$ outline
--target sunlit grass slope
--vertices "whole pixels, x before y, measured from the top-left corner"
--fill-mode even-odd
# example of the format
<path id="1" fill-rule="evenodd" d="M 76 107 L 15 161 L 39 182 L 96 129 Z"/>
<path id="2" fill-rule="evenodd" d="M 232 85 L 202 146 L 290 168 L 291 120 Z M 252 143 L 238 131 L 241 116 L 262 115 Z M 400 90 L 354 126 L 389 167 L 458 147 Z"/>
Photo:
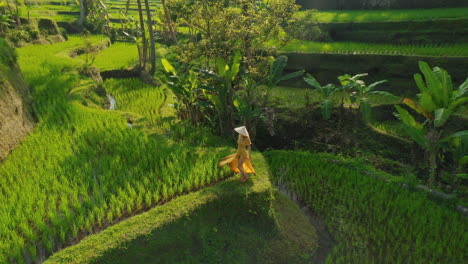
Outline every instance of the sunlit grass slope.
<path id="1" fill-rule="evenodd" d="M 265 152 L 275 182 L 281 185 L 286 185 L 297 193 L 316 213 L 324 218 L 329 229 L 338 243 L 331 256 L 327 259 L 327 263 L 465 263 L 468 249 L 468 233 L 464 231 L 468 226 L 465 216 L 454 210 L 429 200 L 424 193 L 411 192 L 397 184 L 378 179 L 371 175 L 382 175 L 386 179 L 392 182 L 392 177 L 376 171 L 357 162 L 329 154 L 314 154 L 306 152 L 278 151 Z"/>
<path id="2" fill-rule="evenodd" d="M 71 37 L 69 42 L 50 45 L 27 46 L 18 50 L 20 64 L 28 83 L 33 87 L 34 107 L 39 123 L 31 134 L 0 166 L 0 235 L 2 242 L 0 249 L 0 263 L 29 259 L 40 261 L 59 248 L 107 226 L 124 217 L 167 200 L 177 194 L 191 191 L 223 178 L 229 174 L 217 168 L 217 161 L 230 151 L 223 148 L 213 148 L 197 149 L 182 138 L 175 143 L 162 135 L 149 136 L 141 130 L 128 128 L 126 115 L 119 111 L 112 111 L 84 106 L 78 92 L 84 84 L 93 82 L 78 75 L 75 69 L 81 64 L 81 60 L 68 58 L 69 51 L 83 44 L 79 38 Z M 137 113 L 150 120 L 157 121 L 157 113 L 151 109 Z M 160 88 L 154 87 L 154 109 L 162 104 Z M 133 80 L 131 88 L 149 93 L 148 87 Z M 205 134 L 198 137 L 198 142 L 204 142 Z M 126 96 L 141 96 L 130 92 Z M 134 108 L 129 106 L 125 109 L 129 111 Z M 96 37 L 95 42 L 103 38 Z"/>

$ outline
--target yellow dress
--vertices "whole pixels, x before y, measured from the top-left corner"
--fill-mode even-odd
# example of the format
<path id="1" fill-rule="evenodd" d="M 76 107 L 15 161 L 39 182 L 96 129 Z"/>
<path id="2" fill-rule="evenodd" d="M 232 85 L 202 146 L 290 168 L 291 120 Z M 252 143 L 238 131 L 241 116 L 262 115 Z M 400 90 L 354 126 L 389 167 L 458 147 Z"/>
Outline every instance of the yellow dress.
<path id="1" fill-rule="evenodd" d="M 238 148 L 237 152 L 228 156 L 224 158 L 220 161 L 219 166 L 222 167 L 227 164 L 229 164 L 231 170 L 236 173 L 240 173 L 240 170 L 238 168 L 239 159 L 242 157 L 244 161 L 242 166 L 246 174 L 247 173 L 251 173 L 255 174 L 255 171 L 253 167 L 249 158 L 249 155 L 246 148 L 247 146 L 251 145 L 251 143 L 250 138 L 246 137 L 239 136 L 238 143 Z"/>

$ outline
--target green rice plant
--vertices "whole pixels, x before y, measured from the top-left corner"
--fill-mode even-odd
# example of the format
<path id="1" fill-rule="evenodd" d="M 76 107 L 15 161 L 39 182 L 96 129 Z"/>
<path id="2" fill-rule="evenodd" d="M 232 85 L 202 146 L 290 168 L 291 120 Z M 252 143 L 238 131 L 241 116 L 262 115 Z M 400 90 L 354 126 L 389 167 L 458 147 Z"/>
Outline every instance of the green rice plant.
<path id="1" fill-rule="evenodd" d="M 402 9 L 394 10 L 333 10 L 316 12 L 313 17 L 318 23 L 335 23 L 358 22 L 371 22 L 394 21 L 432 20 L 437 19 L 451 19 L 466 18 L 468 13 L 468 8 L 435 8 L 433 9 L 414 9 L 400 10 Z M 307 12 L 298 12 L 298 16 L 305 16 Z"/>
<path id="2" fill-rule="evenodd" d="M 323 53 L 350 54 L 348 55 L 357 54 L 390 55 L 421 56 L 467 57 L 468 55 L 468 44 L 446 44 L 442 45 L 432 44 L 421 45 L 391 44 L 364 43 L 350 42 L 321 42 L 307 41 L 293 40 L 280 51 L 287 52 Z M 275 43 L 269 43 L 269 45 L 275 45 Z"/>
<path id="3" fill-rule="evenodd" d="M 312 210 L 323 218 L 338 244 L 328 258 L 326 263 L 463 263 L 466 259 L 468 233 L 460 231 L 468 228 L 465 217 L 454 209 L 427 199 L 424 193 L 410 191 L 397 184 L 372 177 L 365 173 L 378 174 L 391 181 L 392 177 L 344 158 L 330 154 L 315 154 L 307 152 L 279 151 L 269 151 L 264 154 L 268 161 L 273 179 L 280 186 L 286 186 L 297 194 Z"/>
<path id="4" fill-rule="evenodd" d="M 106 49 L 97 54 L 96 59 L 93 64 L 102 71 L 106 70 L 121 69 L 127 69 L 136 66 L 138 63 L 138 51 L 135 43 L 116 42 Z"/>
<path id="5" fill-rule="evenodd" d="M 2 242 L 0 249 L 0 262 L 7 262 L 11 259 L 17 262 L 23 262 L 23 251 L 35 252 L 31 248 L 36 246 L 36 251 L 46 249 L 48 255 L 56 249 L 58 241 L 68 240 L 68 234 L 73 240 L 81 234 L 96 232 L 106 219 L 112 224 L 112 220 L 127 216 L 142 205 L 142 200 L 167 201 L 183 189 L 192 190 L 202 186 L 194 180 L 205 174 L 205 185 L 229 175 L 226 170 L 217 170 L 216 163 L 225 153 L 225 149 L 207 148 L 211 155 L 203 157 L 207 153 L 198 153 L 191 143 L 204 144 L 205 137 L 199 137 L 198 141 L 179 139 L 175 142 L 167 137 L 154 134 L 154 127 L 162 126 L 159 109 L 165 102 L 166 94 L 161 88 L 148 86 L 137 80 L 108 80 L 104 85 L 116 97 L 118 111 L 87 107 L 73 97 L 73 89 L 90 80 L 77 74 L 75 69 L 82 64 L 82 60 L 69 58 L 70 51 L 82 45 L 81 38 L 71 35 L 69 41 L 50 45 L 27 46 L 18 50 L 18 60 L 29 85 L 33 86 L 34 108 L 39 121 L 36 127 L 22 143 L 0 166 L 0 235 Z M 128 116 L 137 116 L 143 126 L 153 131 L 151 136 L 138 127 L 128 128 Z M 93 42 L 101 41 L 103 36 L 92 37 Z M 193 133 L 187 128 L 186 135 Z"/>

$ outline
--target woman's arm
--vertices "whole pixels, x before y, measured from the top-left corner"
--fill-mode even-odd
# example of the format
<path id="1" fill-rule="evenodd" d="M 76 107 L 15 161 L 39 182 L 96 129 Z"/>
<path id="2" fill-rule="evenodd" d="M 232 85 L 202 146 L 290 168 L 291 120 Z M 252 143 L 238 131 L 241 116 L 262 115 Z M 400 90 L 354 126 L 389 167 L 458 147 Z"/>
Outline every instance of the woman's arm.
<path id="1" fill-rule="evenodd" d="M 248 145 L 247 148 L 249 155 L 249 160 L 251 160 L 251 156 L 252 152 L 251 145 Z"/>

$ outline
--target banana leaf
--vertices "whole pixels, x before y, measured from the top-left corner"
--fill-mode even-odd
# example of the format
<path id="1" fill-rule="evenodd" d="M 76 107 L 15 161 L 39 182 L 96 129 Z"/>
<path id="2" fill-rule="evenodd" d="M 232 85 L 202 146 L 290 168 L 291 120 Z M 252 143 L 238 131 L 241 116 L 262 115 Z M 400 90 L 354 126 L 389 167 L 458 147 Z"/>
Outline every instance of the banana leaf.
<path id="1" fill-rule="evenodd" d="M 313 76 L 308 73 L 307 73 L 305 78 L 304 76 L 304 81 L 313 87 L 317 88 L 318 89 L 322 89 L 322 87 L 316 80 Z"/>
<path id="2" fill-rule="evenodd" d="M 331 117 L 332 108 L 332 104 L 331 100 L 327 99 L 321 102 L 321 108 L 322 116 L 324 120 L 329 120 Z"/>
<path id="3" fill-rule="evenodd" d="M 376 87 L 381 84 L 387 82 L 387 80 L 383 80 L 373 83 L 366 88 L 365 91 L 368 92 L 372 91 Z"/>
<path id="4" fill-rule="evenodd" d="M 461 97 L 464 96 L 465 96 L 466 93 L 468 93 L 468 78 L 467 78 L 464 83 L 461 84 L 458 89 L 454 92 L 452 101 L 453 100 L 456 100 Z"/>
<path id="5" fill-rule="evenodd" d="M 438 109 L 434 111 L 435 116 L 434 119 L 434 123 L 435 127 L 440 127 L 444 125 L 452 113 L 452 111 L 448 109 L 446 109 L 442 108 L 444 109 Z"/>
<path id="6" fill-rule="evenodd" d="M 410 107 L 419 113 L 423 115 L 427 118 L 431 120 L 434 120 L 434 116 L 428 111 L 416 102 L 408 98 L 404 98 L 402 102 Z"/>
<path id="7" fill-rule="evenodd" d="M 459 138 L 468 136 L 468 130 L 466 130 L 458 132 L 446 137 L 439 142 L 447 142 L 455 138 Z"/>
<path id="8" fill-rule="evenodd" d="M 161 60 L 164 68 L 167 73 L 171 73 L 175 76 L 177 76 L 177 73 L 175 69 L 169 62 L 167 59 L 163 59 Z"/>
<path id="9" fill-rule="evenodd" d="M 398 113 L 397 117 L 407 126 L 412 127 L 420 131 L 423 131 L 423 125 L 418 123 L 414 118 L 408 111 L 397 105 L 395 105 L 395 107 L 398 112 Z"/>

